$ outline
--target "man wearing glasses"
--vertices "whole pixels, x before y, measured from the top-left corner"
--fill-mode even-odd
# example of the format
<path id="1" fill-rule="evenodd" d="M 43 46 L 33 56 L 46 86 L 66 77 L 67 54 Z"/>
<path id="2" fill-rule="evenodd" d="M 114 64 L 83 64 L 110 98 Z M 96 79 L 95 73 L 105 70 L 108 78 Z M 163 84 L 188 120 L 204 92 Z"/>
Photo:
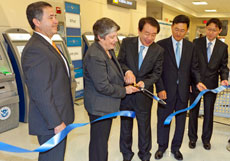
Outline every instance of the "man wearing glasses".
<path id="1" fill-rule="evenodd" d="M 217 37 L 222 30 L 222 24 L 220 20 L 216 18 L 212 18 L 207 22 L 206 27 L 206 36 L 201 38 L 195 39 L 194 42 L 194 49 L 197 56 L 198 57 L 199 67 L 201 75 L 201 81 L 205 84 L 208 89 L 213 89 L 218 87 L 218 80 L 220 75 L 221 85 L 228 85 L 229 70 L 227 66 L 228 62 L 228 46 L 217 38 Z M 212 134 L 213 128 L 213 116 L 214 106 L 216 98 L 216 94 L 209 92 L 203 96 L 204 104 L 204 116 L 202 136 L 202 140 L 204 149 L 209 150 L 212 148 L 210 142 Z M 198 138 L 197 134 L 198 118 L 199 113 L 200 101 L 194 109 L 190 110 L 189 119 L 189 129 L 188 134 L 190 142 L 189 143 L 189 147 L 193 150 L 196 146 L 196 142 Z M 199 93 L 196 87 L 192 83 L 192 93 L 190 99 L 190 103 L 194 103 L 193 102 Z"/>

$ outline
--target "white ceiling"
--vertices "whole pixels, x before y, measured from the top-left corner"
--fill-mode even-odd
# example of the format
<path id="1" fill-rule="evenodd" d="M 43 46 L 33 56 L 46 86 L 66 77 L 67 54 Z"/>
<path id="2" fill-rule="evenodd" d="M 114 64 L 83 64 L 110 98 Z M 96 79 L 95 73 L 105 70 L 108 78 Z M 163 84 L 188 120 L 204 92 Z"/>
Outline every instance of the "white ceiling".
<path id="1" fill-rule="evenodd" d="M 230 0 L 146 0 L 152 2 L 158 1 L 168 6 L 186 13 L 192 15 L 192 16 L 201 18 L 204 17 L 230 17 Z M 208 5 L 204 5 L 198 6 L 192 4 L 193 1 L 204 1 L 208 3 Z M 218 11 L 214 13 L 206 13 L 204 10 L 207 9 L 215 9 Z"/>

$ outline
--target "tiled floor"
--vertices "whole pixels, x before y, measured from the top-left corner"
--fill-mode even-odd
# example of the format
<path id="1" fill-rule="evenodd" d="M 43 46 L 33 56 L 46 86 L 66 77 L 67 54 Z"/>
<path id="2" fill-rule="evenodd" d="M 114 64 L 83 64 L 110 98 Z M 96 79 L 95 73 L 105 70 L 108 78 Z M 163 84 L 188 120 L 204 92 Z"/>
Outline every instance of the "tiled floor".
<path id="1" fill-rule="evenodd" d="M 202 143 L 200 139 L 198 140 L 196 149 L 192 150 L 188 148 L 187 125 L 186 128 L 183 145 L 182 144 L 181 151 L 184 157 L 184 161 L 230 161 L 230 152 L 226 150 L 227 141 L 230 137 L 230 126 L 227 126 L 216 123 L 214 123 L 214 130 L 212 139 L 211 143 L 213 148 L 209 151 L 203 149 Z M 68 135 L 68 140 L 65 161 L 87 161 L 88 159 L 89 128 L 89 126 L 85 126 L 80 128 L 73 131 Z M 38 147 L 38 143 L 36 137 L 28 135 L 28 125 L 24 123 L 20 123 L 19 127 L 4 133 L 0 134 L 0 141 L 4 142 L 18 146 L 28 149 L 34 149 Z M 109 142 L 109 161 L 122 161 L 122 157 L 119 151 L 119 142 L 120 122 L 120 118 L 114 119 Z M 26 153 L 20 154 L 14 153 L 0 152 L 0 161 L 37 161 L 37 153 Z M 152 155 L 151 161 L 155 160 L 154 158 L 154 154 L 157 149 L 156 136 L 156 104 L 155 101 L 153 105 L 152 116 L 152 136 L 153 140 Z M 84 122 L 88 122 L 88 116 L 82 104 L 80 105 L 75 105 L 75 110 L 76 116 L 75 123 Z M 138 150 L 137 147 L 137 127 L 135 122 L 134 129 L 134 137 L 133 150 L 135 154 L 133 161 L 140 161 L 137 155 Z M 162 161 L 175 161 L 174 157 L 173 157 L 168 149 L 161 160 Z M 230 123 L 230 119 L 224 118 L 215 118 L 216 121 L 218 121 L 229 124 Z M 198 134 L 201 135 L 201 129 L 202 119 L 199 119 L 199 130 Z M 172 122 L 171 129 L 171 135 L 170 139 L 172 139 L 172 135 L 174 130 L 174 122 Z"/>

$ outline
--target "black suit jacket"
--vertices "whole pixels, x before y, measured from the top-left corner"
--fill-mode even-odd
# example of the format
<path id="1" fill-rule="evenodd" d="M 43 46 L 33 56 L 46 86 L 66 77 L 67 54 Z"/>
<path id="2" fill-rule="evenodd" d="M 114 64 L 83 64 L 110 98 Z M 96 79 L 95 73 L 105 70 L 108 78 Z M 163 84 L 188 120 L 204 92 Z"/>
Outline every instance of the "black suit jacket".
<path id="1" fill-rule="evenodd" d="M 167 100 L 170 101 L 176 97 L 176 94 L 177 90 L 178 90 L 181 101 L 186 102 L 188 101 L 189 95 L 189 88 L 191 81 L 191 77 L 195 84 L 196 84 L 201 81 L 200 80 L 200 76 L 197 59 L 193 51 L 193 44 L 187 40 L 183 39 L 182 52 L 179 69 L 178 68 L 176 62 L 175 54 L 173 48 L 172 37 L 171 37 L 158 41 L 158 44 L 165 49 L 164 56 L 163 70 L 162 75 L 160 79 L 156 84 L 157 93 L 163 90 L 167 91 Z M 179 80 L 179 84 L 177 86 L 177 80 Z"/>
<path id="2" fill-rule="evenodd" d="M 151 91 L 153 91 L 153 84 L 157 82 L 160 77 L 162 71 L 163 55 L 163 51 L 164 51 L 158 44 L 154 43 L 153 44 L 149 46 L 148 50 L 141 66 L 140 70 L 138 70 L 138 37 L 130 37 L 132 38 L 127 38 L 123 39 L 118 57 L 118 60 L 122 68 L 124 73 L 129 70 L 133 72 L 136 77 L 136 82 L 143 81 L 145 85 L 145 88 Z M 129 104 L 129 101 L 130 97 L 136 97 L 136 104 L 139 108 L 144 107 L 142 108 L 147 108 L 144 106 L 150 106 L 151 108 L 152 103 L 152 99 L 151 99 L 139 91 L 138 93 L 131 94 L 126 96 L 125 100 L 123 100 L 122 105 L 133 106 L 132 104 Z"/>
<path id="3" fill-rule="evenodd" d="M 123 88 L 124 82 L 124 76 L 120 66 L 116 58 L 113 50 L 109 51 L 114 60 L 109 59 L 109 58 L 105 51 L 99 43 L 96 42 L 91 45 L 87 51 L 83 61 L 84 81 L 84 104 L 86 109 L 90 114 L 100 116 L 111 113 L 119 111 L 120 104 L 121 98 L 125 97 L 126 91 L 124 87 Z"/>
<path id="4" fill-rule="evenodd" d="M 63 60 L 54 47 L 41 36 L 35 33 L 33 35 L 25 47 L 22 54 L 21 61 L 26 83 L 28 88 L 30 101 L 29 108 L 29 133 L 36 135 L 47 135 L 54 134 L 54 128 L 59 125 L 63 122 L 67 125 L 73 122 L 74 118 L 73 102 L 72 98 L 71 89 L 71 83 Z"/>
<path id="5" fill-rule="evenodd" d="M 208 89 L 213 89 L 217 87 L 218 87 L 218 81 L 219 77 L 218 76 L 220 75 L 221 80 L 228 80 L 229 72 L 229 70 L 227 66 L 228 62 L 228 46 L 224 43 L 218 39 L 216 39 L 216 42 L 209 62 L 208 64 L 207 57 L 207 46 L 206 37 L 202 37 L 194 40 L 195 52 L 198 58 L 200 73 L 201 71 L 201 81 L 205 84 Z M 193 83 L 193 90 L 198 91 Z"/>

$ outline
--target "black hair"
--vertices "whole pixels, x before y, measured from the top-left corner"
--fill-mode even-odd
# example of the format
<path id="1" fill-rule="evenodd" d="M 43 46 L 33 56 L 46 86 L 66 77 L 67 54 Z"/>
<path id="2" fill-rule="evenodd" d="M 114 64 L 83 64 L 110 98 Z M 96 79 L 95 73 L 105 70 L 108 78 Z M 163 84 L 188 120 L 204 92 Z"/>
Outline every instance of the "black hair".
<path id="1" fill-rule="evenodd" d="M 160 31 L 160 26 L 158 22 L 155 18 L 151 17 L 143 17 L 145 18 L 141 18 L 139 21 L 139 26 L 138 24 L 139 31 L 142 31 L 144 27 L 145 24 L 147 23 L 151 25 L 152 26 L 157 28 L 157 33 L 161 32 Z"/>
<path id="2" fill-rule="evenodd" d="M 213 23 L 220 29 L 222 29 L 222 22 L 217 18 L 211 18 L 211 20 L 210 18 L 206 24 L 206 26 L 209 26 L 209 24 Z"/>
<path id="3" fill-rule="evenodd" d="M 173 20 L 173 21 L 172 25 L 180 23 L 184 23 L 187 24 L 187 28 L 189 28 L 190 22 L 190 20 L 188 16 L 183 15 L 180 15 L 176 16 Z"/>
<path id="4" fill-rule="evenodd" d="M 32 3 L 29 5 L 27 7 L 26 11 L 27 19 L 32 29 L 35 29 L 35 24 L 33 22 L 34 17 L 36 19 L 41 20 L 43 15 L 43 8 L 50 7 L 52 7 L 52 5 L 46 2 L 42 1 L 37 1 L 39 2 Z"/>

